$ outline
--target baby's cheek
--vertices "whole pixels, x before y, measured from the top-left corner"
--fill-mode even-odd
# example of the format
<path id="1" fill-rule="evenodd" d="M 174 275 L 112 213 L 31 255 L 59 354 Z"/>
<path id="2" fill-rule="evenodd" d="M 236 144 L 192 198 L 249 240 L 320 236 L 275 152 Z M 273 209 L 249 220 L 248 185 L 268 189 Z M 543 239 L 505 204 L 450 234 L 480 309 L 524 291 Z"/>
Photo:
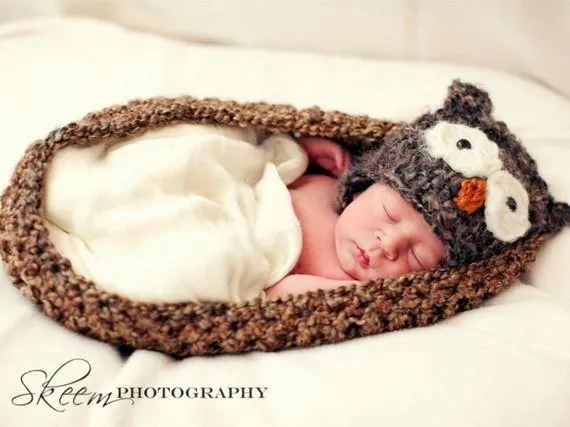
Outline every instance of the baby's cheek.
<path id="1" fill-rule="evenodd" d="M 407 261 L 406 257 L 402 255 L 394 267 L 394 273 L 396 276 L 400 276 L 408 273 L 412 271 L 413 269 Z"/>
<path id="2" fill-rule="evenodd" d="M 341 250 L 336 251 L 339 263 L 344 267 L 349 267 L 352 269 L 356 267 L 356 263 L 350 251 L 350 247 L 348 242 L 344 241 L 341 245 Z"/>
<path id="3" fill-rule="evenodd" d="M 388 262 L 384 267 L 378 274 L 383 278 L 396 278 L 406 274 L 414 270 L 410 265 L 405 256 L 400 256 L 397 260 L 392 262 Z"/>

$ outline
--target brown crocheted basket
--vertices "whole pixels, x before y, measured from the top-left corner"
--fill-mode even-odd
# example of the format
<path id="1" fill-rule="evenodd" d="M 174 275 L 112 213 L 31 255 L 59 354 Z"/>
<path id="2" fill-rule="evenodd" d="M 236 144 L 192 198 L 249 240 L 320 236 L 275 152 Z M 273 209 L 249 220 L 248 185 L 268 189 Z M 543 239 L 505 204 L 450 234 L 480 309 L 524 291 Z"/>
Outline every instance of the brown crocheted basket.
<path id="1" fill-rule="evenodd" d="M 156 350 L 178 357 L 259 351 L 272 351 L 338 342 L 361 336 L 432 324 L 466 310 L 472 309 L 511 285 L 529 266 L 548 234 L 537 234 L 486 260 L 455 268 L 439 268 L 394 279 L 376 280 L 363 285 L 355 285 L 267 301 L 258 298 L 246 303 L 140 303 L 100 290 L 95 283 L 76 274 L 69 260 L 62 257 L 51 242 L 42 217 L 42 195 L 44 175 L 54 153 L 71 144 L 88 145 L 139 134 L 149 129 L 184 122 L 248 126 L 272 133 L 281 132 L 333 138 L 354 152 L 365 150 L 370 144 L 381 139 L 396 124 L 363 116 L 353 116 L 339 112 L 325 112 L 316 107 L 299 110 L 291 106 L 262 103 L 241 103 L 211 99 L 200 100 L 190 97 L 166 98 L 160 97 L 107 108 L 55 130 L 29 147 L 15 169 L 10 184 L 2 194 L 0 216 L 0 251 L 16 287 L 48 316 L 71 330 L 116 345 Z"/>

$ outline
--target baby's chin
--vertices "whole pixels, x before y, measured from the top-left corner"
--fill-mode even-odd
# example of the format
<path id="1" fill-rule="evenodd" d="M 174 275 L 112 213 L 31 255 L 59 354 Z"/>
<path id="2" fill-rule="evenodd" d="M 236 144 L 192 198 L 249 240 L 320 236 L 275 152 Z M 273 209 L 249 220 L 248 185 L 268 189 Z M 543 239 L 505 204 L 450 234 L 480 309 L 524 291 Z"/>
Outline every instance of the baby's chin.
<path id="1" fill-rule="evenodd" d="M 346 277 L 343 278 L 346 280 L 350 280 L 354 279 L 355 280 L 361 281 L 364 280 L 360 278 L 358 273 L 354 271 L 353 271 L 349 268 L 345 268 L 342 263 L 339 262 L 339 264 Z"/>
<path id="2" fill-rule="evenodd" d="M 407 274 L 407 273 L 398 274 L 396 275 L 384 274 L 377 272 L 367 272 L 365 273 L 356 271 L 351 274 L 345 271 L 346 274 L 352 279 L 357 280 L 361 282 L 367 282 L 373 280 L 381 279 L 394 278 Z"/>
<path id="3" fill-rule="evenodd" d="M 347 273 L 348 277 L 349 276 L 348 280 L 354 279 L 360 282 L 367 282 L 373 280 L 380 279 L 384 279 L 383 275 L 379 274 L 362 274 L 357 272 L 351 274 Z"/>

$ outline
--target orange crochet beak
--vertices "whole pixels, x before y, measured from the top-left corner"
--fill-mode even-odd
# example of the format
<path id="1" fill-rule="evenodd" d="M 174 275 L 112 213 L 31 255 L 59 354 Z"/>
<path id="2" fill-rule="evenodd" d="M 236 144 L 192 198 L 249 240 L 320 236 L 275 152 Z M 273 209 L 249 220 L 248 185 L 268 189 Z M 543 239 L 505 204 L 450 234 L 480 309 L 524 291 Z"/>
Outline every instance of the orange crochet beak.
<path id="1" fill-rule="evenodd" d="M 486 192 L 486 181 L 480 178 L 470 178 L 462 181 L 460 190 L 454 199 L 454 201 L 458 208 L 470 214 L 476 211 L 485 204 Z"/>

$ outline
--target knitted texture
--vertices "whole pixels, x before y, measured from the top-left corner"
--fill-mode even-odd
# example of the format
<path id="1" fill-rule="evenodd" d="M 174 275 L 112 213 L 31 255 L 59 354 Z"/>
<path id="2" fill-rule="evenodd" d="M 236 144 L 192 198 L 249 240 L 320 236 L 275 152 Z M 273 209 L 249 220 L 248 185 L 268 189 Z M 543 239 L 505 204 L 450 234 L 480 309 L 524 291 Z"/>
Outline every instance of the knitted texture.
<path id="1" fill-rule="evenodd" d="M 338 342 L 356 337 L 413 327 L 429 325 L 463 311 L 474 308 L 512 284 L 534 260 L 537 252 L 547 237 L 547 232 L 529 235 L 490 257 L 487 261 L 462 265 L 455 268 L 438 268 L 391 279 L 378 279 L 362 285 L 345 286 L 326 291 L 320 290 L 273 300 L 258 299 L 242 303 L 141 303 L 99 289 L 95 283 L 75 273 L 69 260 L 62 257 L 50 240 L 42 215 L 42 199 L 44 178 L 48 165 L 57 151 L 71 144 L 87 145 L 134 136 L 149 129 L 182 122 L 256 127 L 258 131 L 294 133 L 301 135 L 333 138 L 357 155 L 375 147 L 391 129 L 405 125 L 337 112 L 325 112 L 316 107 L 299 111 L 291 106 L 180 97 L 136 100 L 124 105 L 110 107 L 53 131 L 45 138 L 30 145 L 16 167 L 10 183 L 0 198 L 0 252 L 15 286 L 43 312 L 69 329 L 112 344 L 160 351 L 176 357 L 257 351 L 273 351 Z M 569 215 L 567 210 L 557 204 L 558 216 Z"/>
<path id="2" fill-rule="evenodd" d="M 442 108 L 425 114 L 411 123 L 395 128 L 374 148 L 356 157 L 349 169 L 341 179 L 335 207 L 340 214 L 356 195 L 375 183 L 384 183 L 395 189 L 422 214 L 446 247 L 447 251 L 442 266 L 456 266 L 487 258 L 500 252 L 517 240 L 534 235 L 552 232 L 561 228 L 567 220 L 568 204 L 556 202 L 548 192 L 547 185 L 538 173 L 536 163 L 503 122 L 492 119 L 492 103 L 486 92 L 470 84 L 454 81 Z"/>

